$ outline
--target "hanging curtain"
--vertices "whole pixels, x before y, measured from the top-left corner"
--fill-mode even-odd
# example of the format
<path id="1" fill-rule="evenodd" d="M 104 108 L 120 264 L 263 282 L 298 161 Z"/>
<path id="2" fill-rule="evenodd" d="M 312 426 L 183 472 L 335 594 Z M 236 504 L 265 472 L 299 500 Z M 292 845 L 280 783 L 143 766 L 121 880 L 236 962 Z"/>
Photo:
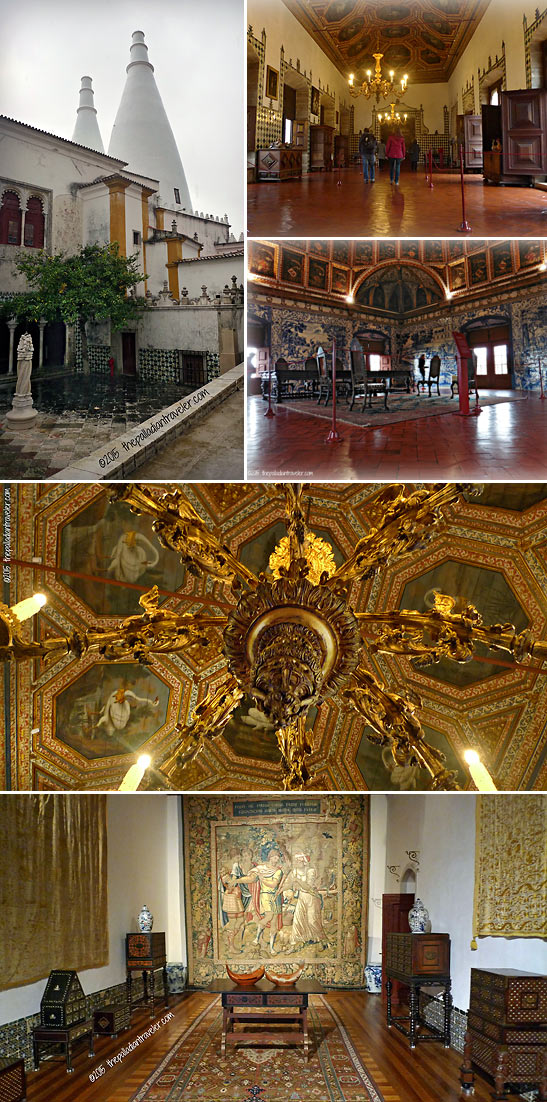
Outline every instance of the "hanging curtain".
<path id="1" fill-rule="evenodd" d="M 477 803 L 473 936 L 525 937 L 540 938 L 547 936 L 547 797 L 543 795 L 505 795 L 479 796 Z"/>
<path id="2" fill-rule="evenodd" d="M 103 966 L 108 963 L 109 951 L 107 906 L 107 858 L 106 797 L 102 795 L 4 795 L 0 796 L 0 918 L 2 925 L 0 944 L 0 990 L 30 984 L 47 976 L 54 968 L 79 970 Z"/>

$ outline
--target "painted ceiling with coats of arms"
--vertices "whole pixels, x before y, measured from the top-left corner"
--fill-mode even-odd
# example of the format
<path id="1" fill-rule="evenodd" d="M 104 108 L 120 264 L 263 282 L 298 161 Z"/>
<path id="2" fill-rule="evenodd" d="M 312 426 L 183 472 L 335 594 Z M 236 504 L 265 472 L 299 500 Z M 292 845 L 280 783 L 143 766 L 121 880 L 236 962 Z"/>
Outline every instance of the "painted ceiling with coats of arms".
<path id="1" fill-rule="evenodd" d="M 406 72 L 412 83 L 445 82 L 451 75 L 487 7 L 488 0 L 397 0 L 393 2 L 381 0 L 284 0 L 286 5 L 344 76 L 352 72 L 364 79 L 365 71 L 372 66 L 372 53 L 382 51 L 384 68 L 395 70 L 398 79 Z"/>
<path id="2" fill-rule="evenodd" d="M 219 630 L 208 628 L 210 647 L 194 644 L 178 655 L 155 654 L 149 667 L 133 662 L 100 663 L 94 655 L 61 658 L 49 669 L 39 659 L 5 666 L 11 719 L 0 763 L 5 786 L 23 790 L 116 789 L 138 750 L 146 750 L 159 767 L 173 754 L 179 738 L 173 732 L 176 722 L 188 722 L 197 702 L 227 679 Z M 123 502 L 111 503 L 103 485 L 20 483 L 10 488 L 12 566 L 10 591 L 4 586 L 4 602 L 12 604 L 40 588 L 49 600 L 37 619 L 24 624 L 24 638 L 69 634 L 73 629 L 108 627 L 139 611 L 138 596 L 157 584 L 164 609 L 222 614 L 234 606 L 229 584 L 188 574 L 174 553 L 161 548 L 147 517 L 135 516 Z M 494 484 L 444 510 L 445 519 L 424 549 L 400 558 L 365 582 L 353 582 L 349 602 L 360 611 L 431 607 L 436 589 L 475 604 L 486 623 L 512 622 L 519 632 L 528 626 L 535 637 L 547 639 L 547 485 Z M 477 748 L 501 789 L 547 787 L 547 677 L 534 658 L 518 666 L 480 651 L 473 661 L 460 666 L 447 660 L 418 671 L 405 656 L 373 655 L 365 649 L 367 666 L 396 691 L 407 691 L 422 700 L 421 716 L 427 740 L 442 749 L 464 788 L 470 785 L 462 754 L 467 747 Z M 325 790 L 427 788 L 426 774 L 397 772 L 380 747 L 367 741 L 364 722 L 333 699 L 310 712 L 314 788 Z M 185 495 L 221 541 L 255 573 L 267 568 L 269 556 L 284 533 L 284 498 L 274 484 L 184 484 Z M 212 790 L 278 789 L 281 785 L 280 759 L 273 728 L 250 698 L 244 698 L 223 733 L 185 767 L 185 787 Z M 312 484 L 305 493 L 309 528 L 330 542 L 339 564 L 368 529 L 367 503 L 378 484 Z M 162 786 L 151 769 L 149 786 Z"/>

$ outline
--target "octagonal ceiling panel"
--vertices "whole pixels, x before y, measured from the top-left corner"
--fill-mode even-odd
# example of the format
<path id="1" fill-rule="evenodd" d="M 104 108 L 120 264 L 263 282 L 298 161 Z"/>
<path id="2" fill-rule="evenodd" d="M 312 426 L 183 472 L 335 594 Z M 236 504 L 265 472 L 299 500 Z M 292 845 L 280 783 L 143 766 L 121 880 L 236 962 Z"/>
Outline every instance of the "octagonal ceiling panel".
<path id="1" fill-rule="evenodd" d="M 501 572 L 487 569 L 451 559 L 443 562 L 431 570 L 419 575 L 406 584 L 399 604 L 399 608 L 424 612 L 433 609 L 436 592 L 461 598 L 454 612 L 461 612 L 468 603 L 478 609 L 484 624 L 491 625 L 502 622 L 511 622 L 519 633 L 528 626 L 528 618 Z M 506 668 L 486 659 L 489 653 L 487 647 L 481 645 L 476 649 L 479 659 L 464 663 L 459 663 L 443 658 L 440 662 L 429 665 L 426 669 L 429 676 L 459 687 L 467 686 L 498 673 L 503 673 Z M 510 656 L 503 654 L 506 661 Z"/>
<path id="2" fill-rule="evenodd" d="M 137 752 L 160 730 L 166 722 L 169 704 L 170 687 L 154 672 L 136 663 L 97 663 L 77 676 L 73 682 L 54 696 L 53 730 L 56 738 L 89 760 Z"/>
<path id="3" fill-rule="evenodd" d="M 448 80 L 471 38 L 487 6 L 488 0 L 407 0 L 397 3 L 387 3 L 382 0 L 283 0 L 287 6 L 345 77 L 351 72 L 364 77 L 366 69 L 373 68 L 373 52 L 383 52 L 385 68 L 394 67 L 400 79 L 399 68 L 407 72 L 411 83 L 444 82 Z"/>
<path id="4" fill-rule="evenodd" d="M 191 647 L 181 656 L 157 655 L 150 670 L 131 662 L 105 666 L 93 659 L 62 659 L 49 669 L 37 661 L 6 670 L 11 714 L 9 741 L 12 788 L 28 789 L 117 788 L 138 747 L 145 746 L 159 768 L 175 751 L 179 740 L 174 725 L 188 722 L 196 703 L 226 680 L 221 632 L 211 628 L 211 648 Z M 364 612 L 419 604 L 433 588 L 451 591 L 450 582 L 479 608 L 486 620 L 529 622 L 534 636 L 547 637 L 547 506 L 545 486 L 487 486 L 479 496 L 450 505 L 427 547 L 382 568 L 375 577 L 351 585 L 351 604 Z M 12 569 L 11 603 L 42 587 L 50 600 L 36 622 L 25 625 L 26 639 L 115 624 L 119 617 L 138 612 L 138 596 L 152 581 L 147 563 L 133 566 L 139 577 L 133 584 L 117 578 L 109 568 L 120 540 L 129 531 L 141 531 L 158 550 L 152 529 L 129 527 L 141 519 L 115 505 L 105 505 L 105 487 L 88 484 L 61 485 L 21 483 L 11 489 L 14 555 L 21 565 Z M 465 747 L 475 745 L 503 788 L 547 787 L 547 683 L 539 662 L 478 667 L 477 677 L 462 683 L 460 666 L 444 680 L 429 670 L 414 670 L 407 658 L 370 654 L 365 646 L 365 662 L 396 691 L 414 690 L 422 699 L 421 716 L 430 737 L 440 739 L 449 762 L 459 769 Z M 183 492 L 222 542 L 260 571 L 266 568 L 270 550 L 284 533 L 282 488 L 271 485 L 184 484 Z M 269 790 L 281 788 L 282 776 L 273 731 L 254 727 L 253 701 L 245 699 L 228 726 L 186 770 L 183 788 Z M 364 747 L 364 723 L 334 699 L 319 707 L 310 732 L 314 786 L 325 790 L 374 787 L 385 770 L 379 746 Z M 379 492 L 376 484 L 310 484 L 304 499 L 311 530 L 332 541 L 338 562 L 371 527 L 370 500 Z M 178 561 L 169 564 L 161 549 L 152 569 L 163 570 L 165 607 L 185 611 L 202 608 L 213 615 L 224 615 L 235 603 L 230 584 L 178 573 Z M 100 722 L 111 698 L 122 691 L 135 693 L 124 726 Z M 7 769 L 7 743 L 1 749 L 3 768 Z M 127 604 L 120 603 L 119 592 L 127 593 Z M 462 571 L 447 578 L 442 570 Z"/>

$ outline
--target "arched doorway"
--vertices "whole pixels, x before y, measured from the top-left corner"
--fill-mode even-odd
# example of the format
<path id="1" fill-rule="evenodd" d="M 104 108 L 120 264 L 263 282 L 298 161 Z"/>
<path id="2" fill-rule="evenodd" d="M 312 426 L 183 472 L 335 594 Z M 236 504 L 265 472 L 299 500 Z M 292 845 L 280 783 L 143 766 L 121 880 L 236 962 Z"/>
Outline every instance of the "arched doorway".
<path id="1" fill-rule="evenodd" d="M 485 317 L 477 319 L 464 328 L 468 342 L 476 357 L 476 376 L 478 389 L 512 389 L 514 385 L 513 374 L 513 355 L 510 320 L 506 318 Z"/>

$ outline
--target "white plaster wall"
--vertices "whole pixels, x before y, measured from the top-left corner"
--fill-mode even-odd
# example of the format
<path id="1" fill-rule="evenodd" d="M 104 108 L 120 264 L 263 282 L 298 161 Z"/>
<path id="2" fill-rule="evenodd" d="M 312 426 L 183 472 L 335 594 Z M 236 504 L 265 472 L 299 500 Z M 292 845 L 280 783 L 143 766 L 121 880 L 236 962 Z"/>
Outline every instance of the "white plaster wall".
<path id="1" fill-rule="evenodd" d="M 381 904 L 385 878 L 387 829 L 388 803 L 386 795 L 382 794 L 370 794 L 370 847 L 368 931 L 367 963 L 377 963 L 381 961 L 382 921 L 382 913 Z"/>
<path id="2" fill-rule="evenodd" d="M 187 307 L 162 307 L 150 309 L 139 322 L 139 347 L 155 349 L 171 349 L 175 348 L 199 351 L 218 351 L 218 333 L 217 312 L 214 307 Z"/>
<path id="3" fill-rule="evenodd" d="M 212 298 L 218 293 L 222 294 L 225 285 L 232 287 L 232 276 L 236 275 L 238 287 L 244 280 L 244 256 L 239 257 L 229 257 L 212 260 L 199 260 L 179 265 L 179 281 L 180 291 L 186 286 L 190 298 L 200 297 L 202 284 L 207 287 L 207 294 Z"/>
<path id="4" fill-rule="evenodd" d="M 298 21 L 280 0 L 248 0 L 247 9 L 247 23 L 252 25 L 254 36 L 260 40 L 263 27 L 267 35 L 266 45 L 265 66 L 269 65 L 280 72 L 280 49 L 284 46 L 286 63 L 292 59 L 293 66 L 297 68 L 297 60 L 300 60 L 300 71 L 312 80 L 313 85 L 327 91 L 335 96 L 335 109 L 339 111 L 340 105 L 351 106 L 351 101 L 346 80 Z M 279 101 L 272 100 L 273 108 L 279 108 Z M 266 67 L 264 73 L 264 81 L 266 76 Z M 269 99 L 265 102 L 269 105 Z"/>
<path id="5" fill-rule="evenodd" d="M 71 184 L 91 182 L 100 175 L 105 175 L 121 169 L 121 162 L 81 149 L 68 143 L 6 123 L 0 123 L 0 157 L 3 173 L 13 179 L 52 190 L 54 196 L 68 193 Z"/>
<path id="6" fill-rule="evenodd" d="M 489 5 L 468 46 L 464 52 L 449 81 L 450 104 L 458 102 L 458 112 L 462 113 L 462 92 L 467 82 L 475 78 L 475 113 L 480 113 L 478 82 L 478 69 L 482 70 L 489 67 L 489 57 L 494 61 L 496 54 L 501 58 L 502 52 L 502 42 L 505 42 L 505 49 L 507 68 L 507 88 L 510 90 L 526 88 L 523 18 L 525 14 L 529 24 L 534 21 L 536 5 L 528 0 L 517 6 L 513 0 L 491 0 Z"/>
<path id="7" fill-rule="evenodd" d="M 125 934 L 137 928 L 137 917 L 144 902 L 148 905 L 154 916 L 154 929 L 166 932 L 167 961 L 187 963 L 184 929 L 184 891 L 181 802 L 177 795 L 113 794 L 107 797 L 109 964 L 101 968 L 83 970 L 78 973 L 84 991 L 88 993 L 125 981 Z M 0 1025 L 37 1012 L 47 977 L 37 983 L 0 993 Z"/>
<path id="8" fill-rule="evenodd" d="M 416 893 L 429 910 L 433 932 L 449 932 L 451 939 L 451 965 L 454 1005 L 465 1012 L 469 1005 L 470 968 L 509 967 L 543 973 L 547 971 L 547 942 L 537 939 L 479 938 L 477 951 L 471 950 L 474 886 L 476 797 L 472 794 L 429 794 L 388 794 L 387 841 L 386 865 L 401 865 L 401 872 L 408 863 L 405 852 L 413 849 L 420 850 L 420 867 L 418 872 Z M 386 891 L 396 893 L 399 889 L 393 877 L 386 873 Z"/>
<path id="9" fill-rule="evenodd" d="M 82 208 L 82 245 L 94 244 L 103 245 L 110 241 L 110 207 L 109 194 L 103 184 L 100 189 L 86 189 L 80 192 Z"/>

